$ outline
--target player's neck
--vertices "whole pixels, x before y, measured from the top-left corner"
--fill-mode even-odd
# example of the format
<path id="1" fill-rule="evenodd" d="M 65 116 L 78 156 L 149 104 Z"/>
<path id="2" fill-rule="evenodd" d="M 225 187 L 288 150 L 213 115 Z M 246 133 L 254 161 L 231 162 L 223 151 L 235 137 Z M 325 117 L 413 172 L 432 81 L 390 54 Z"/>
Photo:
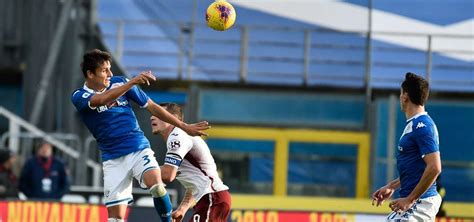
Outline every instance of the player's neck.
<path id="1" fill-rule="evenodd" d="M 407 120 L 420 113 L 426 112 L 425 111 L 425 107 L 423 106 L 413 104 L 409 104 L 406 109 L 405 112 L 406 118 Z"/>
<path id="2" fill-rule="evenodd" d="M 103 88 L 100 86 L 96 85 L 93 83 L 86 81 L 85 85 L 89 88 L 93 90 L 95 91 L 93 92 L 103 92 L 105 88 Z"/>
<path id="3" fill-rule="evenodd" d="M 166 129 L 160 132 L 160 133 L 164 139 L 166 141 L 173 130 L 175 126 L 171 125 L 167 127 L 166 128 Z"/>

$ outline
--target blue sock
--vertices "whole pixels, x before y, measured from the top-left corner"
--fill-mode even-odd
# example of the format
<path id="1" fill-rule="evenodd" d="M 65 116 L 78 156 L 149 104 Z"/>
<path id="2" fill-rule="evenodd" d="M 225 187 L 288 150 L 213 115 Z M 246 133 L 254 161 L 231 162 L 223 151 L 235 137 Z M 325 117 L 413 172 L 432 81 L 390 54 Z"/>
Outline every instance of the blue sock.
<path id="1" fill-rule="evenodd" d="M 160 217 L 162 222 L 170 222 L 172 221 L 171 218 L 172 207 L 169 195 L 167 192 L 164 196 L 158 197 L 153 198 L 154 204 L 154 206 Z"/>

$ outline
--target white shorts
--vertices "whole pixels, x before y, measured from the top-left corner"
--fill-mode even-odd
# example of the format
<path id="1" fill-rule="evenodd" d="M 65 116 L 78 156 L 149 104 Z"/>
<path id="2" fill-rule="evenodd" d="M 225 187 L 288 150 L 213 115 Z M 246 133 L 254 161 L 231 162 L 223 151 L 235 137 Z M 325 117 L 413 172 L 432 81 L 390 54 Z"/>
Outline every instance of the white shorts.
<path id="1" fill-rule="evenodd" d="M 440 206 L 441 204 L 441 197 L 439 194 L 434 196 L 426 198 L 420 199 L 408 210 L 402 213 L 397 213 L 392 211 L 386 218 L 386 222 L 394 222 L 392 221 L 401 222 L 416 222 L 420 221 L 427 222 L 434 222 Z"/>
<path id="2" fill-rule="evenodd" d="M 133 177 L 137 180 L 142 188 L 147 189 L 143 181 L 143 175 L 146 171 L 159 168 L 159 166 L 154 156 L 154 152 L 149 148 L 147 148 L 121 157 L 103 162 L 104 182 L 104 200 L 106 207 L 124 204 L 129 204 L 133 202 L 132 187 Z"/>

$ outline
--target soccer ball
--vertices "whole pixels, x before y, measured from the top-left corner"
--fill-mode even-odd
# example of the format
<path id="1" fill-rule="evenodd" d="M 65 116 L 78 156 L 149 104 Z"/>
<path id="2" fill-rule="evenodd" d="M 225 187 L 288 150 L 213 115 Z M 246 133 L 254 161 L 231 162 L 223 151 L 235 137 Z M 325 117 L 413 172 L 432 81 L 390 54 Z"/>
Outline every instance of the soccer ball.
<path id="1" fill-rule="evenodd" d="M 217 0 L 211 4 L 208 8 L 206 14 L 206 21 L 209 27 L 215 30 L 220 31 L 224 31 L 230 28 L 234 24 L 236 17 L 235 9 L 234 9 L 232 5 L 224 0 Z"/>

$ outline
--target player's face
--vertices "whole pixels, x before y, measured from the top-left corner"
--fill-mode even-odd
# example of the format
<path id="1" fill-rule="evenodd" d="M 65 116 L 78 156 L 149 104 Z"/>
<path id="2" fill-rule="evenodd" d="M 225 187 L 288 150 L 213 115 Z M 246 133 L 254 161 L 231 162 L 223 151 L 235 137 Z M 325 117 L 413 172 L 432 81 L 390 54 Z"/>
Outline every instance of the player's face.
<path id="1" fill-rule="evenodd" d="M 48 157 L 52 155 L 52 146 L 49 144 L 46 143 L 42 145 L 41 146 L 38 151 L 38 155 L 42 157 Z"/>
<path id="2" fill-rule="evenodd" d="M 404 93 L 402 88 L 400 91 L 400 102 L 401 110 L 404 111 L 405 111 L 407 104 L 408 100 L 408 96 L 407 93 Z"/>
<path id="3" fill-rule="evenodd" d="M 110 68 L 111 68 L 111 66 L 110 61 L 106 61 L 98 67 L 95 71 L 93 75 L 90 75 L 91 81 L 94 82 L 92 83 L 98 87 L 96 88 L 104 89 L 110 86 L 110 80 L 113 75 Z"/>
<path id="4" fill-rule="evenodd" d="M 167 126 L 167 124 L 165 122 L 154 116 L 151 116 L 150 119 L 152 131 L 153 134 L 157 134 L 163 131 Z"/>

